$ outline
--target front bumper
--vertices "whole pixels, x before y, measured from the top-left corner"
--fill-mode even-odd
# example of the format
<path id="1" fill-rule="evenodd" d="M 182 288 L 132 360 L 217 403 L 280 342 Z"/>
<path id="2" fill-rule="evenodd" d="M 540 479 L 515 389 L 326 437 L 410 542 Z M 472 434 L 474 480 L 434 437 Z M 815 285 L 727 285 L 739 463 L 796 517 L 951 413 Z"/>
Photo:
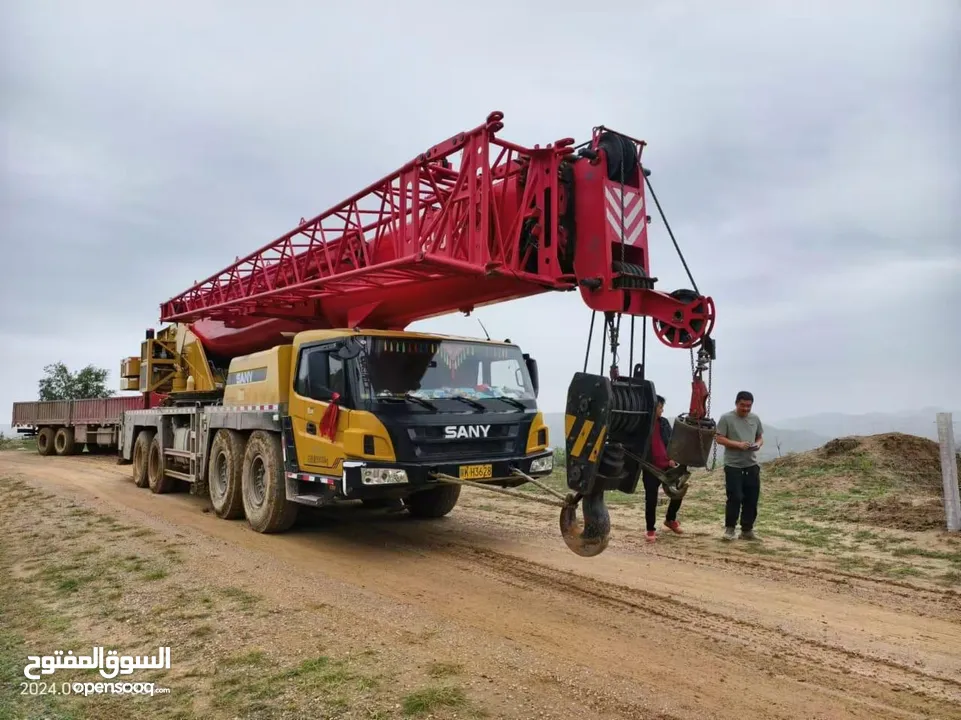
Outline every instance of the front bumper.
<path id="1" fill-rule="evenodd" d="M 401 495 L 439 483 L 433 474 L 441 474 L 476 482 L 495 484 L 520 484 L 524 480 L 511 473 L 515 468 L 533 477 L 543 477 L 553 472 L 553 451 L 548 451 L 518 458 L 478 459 L 462 463 L 441 462 L 433 463 L 387 463 L 349 460 L 344 462 L 344 495 L 351 499 L 396 494 Z"/>

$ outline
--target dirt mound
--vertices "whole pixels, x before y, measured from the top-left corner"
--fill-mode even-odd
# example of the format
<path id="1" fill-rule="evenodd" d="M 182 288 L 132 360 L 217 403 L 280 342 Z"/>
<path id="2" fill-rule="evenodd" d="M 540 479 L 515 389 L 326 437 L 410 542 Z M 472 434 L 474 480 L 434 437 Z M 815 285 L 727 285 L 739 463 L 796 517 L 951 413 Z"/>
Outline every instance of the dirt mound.
<path id="1" fill-rule="evenodd" d="M 767 465 L 771 471 L 831 471 L 835 474 L 862 474 L 866 472 L 878 472 L 912 487 L 940 492 L 942 482 L 938 443 L 926 438 L 900 433 L 887 433 L 869 436 L 850 436 L 833 439 L 820 448 L 808 452 L 795 454 L 771 461 Z M 961 458 L 959 458 L 959 471 L 961 471 Z"/>
<path id="2" fill-rule="evenodd" d="M 857 501 L 848 505 L 843 514 L 845 520 L 879 527 L 910 531 L 938 530 L 946 527 L 942 499 L 931 496 L 909 497 L 897 495 L 889 495 L 875 500 Z M 843 519 L 840 513 L 837 519 Z"/>
<path id="3" fill-rule="evenodd" d="M 907 482 L 935 490 L 940 494 L 942 486 L 942 475 L 939 446 L 937 442 L 926 438 L 899 433 L 888 433 L 864 438 L 862 443 L 866 449 L 878 458 L 879 464 L 901 475 Z M 957 460 L 961 470 L 961 459 Z"/>
<path id="4" fill-rule="evenodd" d="M 900 433 L 886 433 L 869 436 L 852 436 L 833 439 L 818 449 L 777 459 L 767 463 L 767 472 L 778 477 L 779 481 L 797 485 L 798 500 L 820 503 L 830 502 L 833 507 L 824 514 L 837 520 L 905 530 L 925 530 L 943 527 L 942 476 L 938 443 L 926 438 Z M 961 457 L 957 467 L 961 477 Z"/>

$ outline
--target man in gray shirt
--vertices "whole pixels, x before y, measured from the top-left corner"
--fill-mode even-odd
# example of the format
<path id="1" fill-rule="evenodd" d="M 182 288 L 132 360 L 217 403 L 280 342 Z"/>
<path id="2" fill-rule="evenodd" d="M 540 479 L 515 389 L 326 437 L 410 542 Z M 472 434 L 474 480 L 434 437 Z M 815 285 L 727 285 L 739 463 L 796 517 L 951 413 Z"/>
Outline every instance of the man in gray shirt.
<path id="1" fill-rule="evenodd" d="M 724 448 L 724 468 L 727 499 L 725 517 L 725 540 L 735 540 L 735 529 L 740 515 L 742 539 L 755 540 L 753 528 L 757 515 L 757 509 L 760 491 L 760 469 L 755 454 L 763 444 L 763 426 L 759 417 L 752 412 L 754 397 L 749 391 L 741 391 L 736 395 L 735 409 L 721 416 L 716 427 L 716 442 Z"/>

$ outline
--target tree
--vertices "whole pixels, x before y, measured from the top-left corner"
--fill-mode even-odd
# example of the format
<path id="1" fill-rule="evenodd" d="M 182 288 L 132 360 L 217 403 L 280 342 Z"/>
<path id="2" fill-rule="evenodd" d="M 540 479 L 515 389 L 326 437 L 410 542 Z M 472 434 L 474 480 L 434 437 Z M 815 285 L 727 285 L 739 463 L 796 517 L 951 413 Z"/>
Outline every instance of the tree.
<path id="1" fill-rule="evenodd" d="M 59 362 L 43 368 L 45 375 L 39 382 L 39 397 L 40 401 L 103 398 L 111 397 L 113 393 L 105 387 L 109 371 L 89 365 L 72 374 L 64 363 Z"/>

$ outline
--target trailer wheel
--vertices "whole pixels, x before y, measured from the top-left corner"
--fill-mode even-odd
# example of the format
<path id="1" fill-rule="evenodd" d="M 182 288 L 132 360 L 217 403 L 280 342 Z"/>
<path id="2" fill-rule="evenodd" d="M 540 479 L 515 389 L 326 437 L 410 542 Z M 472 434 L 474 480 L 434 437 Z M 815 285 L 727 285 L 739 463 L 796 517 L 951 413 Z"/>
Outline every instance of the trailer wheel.
<path id="1" fill-rule="evenodd" d="M 57 454 L 61 456 L 67 456 L 75 454 L 76 450 L 76 446 L 74 436 L 74 432 L 72 428 L 62 427 L 57 430 L 54 439 L 54 448 Z"/>
<path id="2" fill-rule="evenodd" d="M 149 488 L 153 493 L 160 494 L 170 492 L 174 487 L 175 483 L 175 479 L 165 475 L 162 449 L 160 445 L 160 438 L 156 435 L 151 439 L 147 460 L 147 471 Z"/>
<path id="3" fill-rule="evenodd" d="M 133 481 L 136 486 L 140 488 L 145 488 L 149 486 L 148 471 L 148 466 L 150 447 L 155 434 L 155 430 L 148 430 L 146 429 L 139 432 L 133 448 L 133 456 L 132 471 Z"/>
<path id="4" fill-rule="evenodd" d="M 39 432 L 37 439 L 37 447 L 38 453 L 42 456 L 48 456 L 54 454 L 54 439 L 55 433 L 53 429 L 49 427 L 43 427 Z"/>
<path id="5" fill-rule="evenodd" d="M 215 514 L 224 519 L 237 519 L 243 517 L 244 509 L 242 488 L 245 446 L 243 436 L 237 431 L 222 429 L 217 431 L 212 444 L 208 466 L 208 485 L 209 495 Z"/>
<path id="6" fill-rule="evenodd" d="M 457 504 L 462 486 L 455 484 L 442 484 L 428 490 L 419 491 L 405 498 L 404 502 L 409 513 L 415 517 L 428 518 L 437 518 L 447 515 Z"/>
<path id="7" fill-rule="evenodd" d="M 286 500 L 286 487 L 279 434 L 256 431 L 250 435 L 244 456 L 242 475 L 242 494 L 244 511 L 251 528 L 260 533 L 273 533 L 286 531 L 293 525 L 297 517 L 299 506 Z"/>

